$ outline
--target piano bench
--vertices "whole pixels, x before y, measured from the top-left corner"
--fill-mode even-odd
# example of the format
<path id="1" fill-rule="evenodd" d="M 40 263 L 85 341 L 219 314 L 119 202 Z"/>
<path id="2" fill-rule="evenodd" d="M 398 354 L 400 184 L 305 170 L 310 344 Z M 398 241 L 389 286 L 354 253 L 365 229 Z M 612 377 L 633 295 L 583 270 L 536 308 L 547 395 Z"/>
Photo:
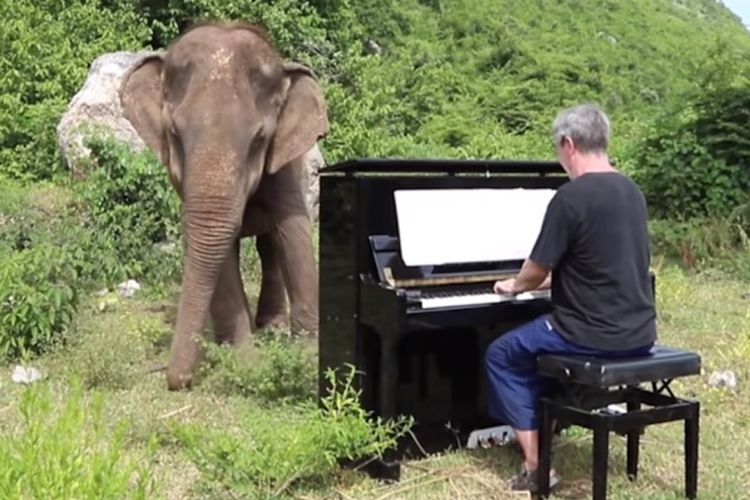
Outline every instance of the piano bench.
<path id="1" fill-rule="evenodd" d="M 637 475 L 640 435 L 648 425 L 684 420 L 685 497 L 695 498 L 697 493 L 699 414 L 699 402 L 676 397 L 669 386 L 675 378 L 699 374 L 701 369 L 701 359 L 698 354 L 665 346 L 655 346 L 648 355 L 636 358 L 606 359 L 572 355 L 548 354 L 538 356 L 538 374 L 558 380 L 564 389 L 557 397 L 540 399 L 539 455 L 538 479 L 540 499 L 549 496 L 549 470 L 551 466 L 551 449 L 553 429 L 575 424 L 593 431 L 593 500 L 606 499 L 607 483 L 609 433 L 614 432 L 627 436 L 627 474 L 634 481 Z M 650 384 L 650 390 L 642 389 L 639 384 Z M 626 410 L 614 405 L 626 403 Z"/>

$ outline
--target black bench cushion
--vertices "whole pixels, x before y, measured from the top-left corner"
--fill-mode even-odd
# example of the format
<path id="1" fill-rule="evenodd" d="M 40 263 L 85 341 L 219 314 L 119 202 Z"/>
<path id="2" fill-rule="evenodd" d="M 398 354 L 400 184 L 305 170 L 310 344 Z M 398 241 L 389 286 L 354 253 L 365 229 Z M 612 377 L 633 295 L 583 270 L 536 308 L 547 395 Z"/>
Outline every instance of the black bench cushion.
<path id="1" fill-rule="evenodd" d="M 602 388 L 623 385 L 636 385 L 642 383 L 676 378 L 684 376 L 699 374 L 701 369 L 701 359 L 698 354 L 680 349 L 657 345 L 653 347 L 649 355 L 635 358 L 610 359 L 585 356 L 558 354 L 546 354 L 538 356 L 538 373 L 560 380 L 569 380 L 575 383 Z"/>

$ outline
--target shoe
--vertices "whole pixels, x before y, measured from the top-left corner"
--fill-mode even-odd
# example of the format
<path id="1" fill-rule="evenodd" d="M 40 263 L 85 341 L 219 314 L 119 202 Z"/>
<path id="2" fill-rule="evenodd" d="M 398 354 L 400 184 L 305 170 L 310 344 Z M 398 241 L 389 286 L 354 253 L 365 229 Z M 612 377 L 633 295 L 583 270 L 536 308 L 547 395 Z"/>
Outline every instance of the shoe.
<path id="1" fill-rule="evenodd" d="M 511 479 L 510 484 L 511 489 L 515 491 L 528 491 L 535 494 L 538 491 L 537 470 L 529 471 L 522 467 L 521 472 L 513 478 Z M 549 485 L 550 490 L 559 484 L 562 478 L 554 471 L 550 474 Z"/>

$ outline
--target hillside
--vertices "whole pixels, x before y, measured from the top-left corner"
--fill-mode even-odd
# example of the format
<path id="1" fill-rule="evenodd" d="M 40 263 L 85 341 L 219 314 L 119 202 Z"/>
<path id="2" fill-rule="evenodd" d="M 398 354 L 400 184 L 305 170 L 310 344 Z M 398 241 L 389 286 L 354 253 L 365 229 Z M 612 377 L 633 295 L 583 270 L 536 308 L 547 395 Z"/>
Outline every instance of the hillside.
<path id="1" fill-rule="evenodd" d="M 379 154 L 494 157 L 537 157 L 551 154 L 546 139 L 550 122 L 561 106 L 585 100 L 599 101 L 613 117 L 617 150 L 637 138 L 650 119 L 675 107 L 688 95 L 706 87 L 729 60 L 746 58 L 750 50 L 750 36 L 736 17 L 713 1 L 591 0 L 550 1 L 486 0 L 416 1 L 385 2 L 390 6 L 357 10 L 364 34 L 375 39 L 384 49 L 379 61 L 369 62 L 357 76 L 357 90 L 346 97 L 351 106 L 336 108 L 335 123 L 338 128 L 330 147 L 335 158 L 357 154 Z M 367 135 L 355 143 L 365 145 L 363 152 L 345 142 L 355 130 Z M 368 107 L 352 105 L 362 101 L 373 104 Z"/>
<path id="2" fill-rule="evenodd" d="M 134 0 L 78 0 L 61 7 L 57 2 L 0 1 L 5 13 L 11 17 L 0 37 L 0 170 L 14 176 L 47 177 L 61 170 L 52 131 L 69 98 L 80 88 L 90 63 L 101 52 L 163 46 L 195 18 L 242 18 L 264 23 L 286 56 L 310 63 L 325 80 L 333 130 L 323 147 L 330 163 L 354 156 L 544 157 L 550 155 L 546 137 L 550 121 L 560 106 L 584 100 L 597 100 L 613 115 L 616 152 L 635 142 L 656 116 L 668 112 L 688 95 L 726 77 L 726 70 L 750 54 L 750 36 L 735 16 L 714 0 L 385 0 L 375 3 L 346 0 L 215 2 L 200 0 L 193 2 Z M 365 49 L 371 39 L 381 48 L 379 55 Z"/>

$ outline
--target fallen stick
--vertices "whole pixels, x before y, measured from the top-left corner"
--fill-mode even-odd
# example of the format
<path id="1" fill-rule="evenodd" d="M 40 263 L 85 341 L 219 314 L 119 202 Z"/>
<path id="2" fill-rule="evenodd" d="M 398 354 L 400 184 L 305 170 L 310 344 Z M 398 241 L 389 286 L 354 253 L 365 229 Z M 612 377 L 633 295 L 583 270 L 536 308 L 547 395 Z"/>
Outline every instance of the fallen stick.
<path id="1" fill-rule="evenodd" d="M 169 418 L 181 413 L 182 413 L 192 408 L 192 404 L 189 404 L 185 406 L 173 411 L 164 414 L 158 417 L 157 420 L 161 420 Z"/>
<path id="2" fill-rule="evenodd" d="M 393 490 L 377 498 L 376 500 L 384 500 L 389 497 L 396 494 L 406 492 L 414 489 L 419 487 L 423 487 L 436 482 L 445 481 L 448 477 L 436 477 L 424 482 L 417 483 Z"/>

